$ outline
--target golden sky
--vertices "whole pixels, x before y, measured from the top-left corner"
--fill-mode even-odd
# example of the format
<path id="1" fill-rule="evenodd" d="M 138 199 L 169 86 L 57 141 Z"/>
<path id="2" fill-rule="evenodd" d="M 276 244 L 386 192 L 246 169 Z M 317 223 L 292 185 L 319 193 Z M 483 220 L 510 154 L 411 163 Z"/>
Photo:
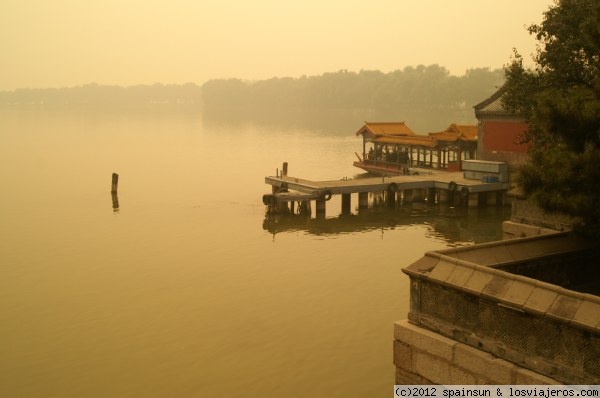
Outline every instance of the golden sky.
<path id="1" fill-rule="evenodd" d="M 211 78 L 229 78 L 260 79 L 272 77 L 314 75 L 346 69 L 353 71 L 376 69 L 387 72 L 409 66 L 438 64 L 447 68 L 452 74 L 461 75 L 470 67 L 499 68 L 509 62 L 514 47 L 527 58 L 535 50 L 536 40 L 526 32 L 525 26 L 542 21 L 543 13 L 554 1 L 550 0 L 300 0 L 0 0 L 0 91 L 28 87 L 63 87 L 90 83 L 123 85 L 192 82 L 200 84 Z"/>

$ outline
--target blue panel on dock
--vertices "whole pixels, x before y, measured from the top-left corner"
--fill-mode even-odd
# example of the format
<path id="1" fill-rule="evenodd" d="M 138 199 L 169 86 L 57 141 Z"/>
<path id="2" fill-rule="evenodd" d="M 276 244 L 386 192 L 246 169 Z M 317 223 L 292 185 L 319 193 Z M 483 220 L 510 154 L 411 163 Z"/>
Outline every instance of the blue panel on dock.
<path id="1" fill-rule="evenodd" d="M 487 183 L 495 183 L 499 182 L 499 178 L 496 176 L 485 176 L 482 178 L 482 182 Z"/>

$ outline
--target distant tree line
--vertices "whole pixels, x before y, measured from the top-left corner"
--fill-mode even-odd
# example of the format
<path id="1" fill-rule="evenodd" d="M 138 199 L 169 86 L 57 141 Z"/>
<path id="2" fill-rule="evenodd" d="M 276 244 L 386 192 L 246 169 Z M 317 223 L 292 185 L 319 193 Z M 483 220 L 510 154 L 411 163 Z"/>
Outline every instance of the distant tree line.
<path id="1" fill-rule="evenodd" d="M 387 73 L 379 71 L 362 70 L 358 72 L 342 70 L 317 76 L 303 76 L 299 78 L 274 78 L 257 81 L 246 81 L 238 79 L 221 79 L 208 81 L 202 87 L 202 96 L 205 110 L 238 108 L 263 109 L 300 108 L 312 109 L 407 110 L 420 110 L 424 111 L 441 110 L 445 111 L 468 109 L 472 112 L 472 106 L 489 97 L 504 82 L 504 70 L 484 68 L 469 69 L 463 76 L 453 76 L 443 67 L 437 65 L 425 66 L 421 65 Z"/>
<path id="2" fill-rule="evenodd" d="M 128 87 L 92 84 L 68 88 L 24 89 L 0 92 L 0 104 L 37 104 L 52 105 L 71 104 L 114 105 L 148 103 L 182 103 L 203 104 L 206 110 L 239 108 L 252 109 L 295 108 L 300 109 L 343 109 L 372 110 L 409 109 L 422 110 L 443 109 L 447 110 L 467 109 L 491 95 L 504 80 L 503 69 L 492 70 L 485 68 L 468 69 L 463 76 L 453 76 L 443 67 L 437 65 L 425 66 L 421 65 L 387 73 L 379 71 L 362 70 L 358 73 L 345 70 L 314 76 L 277 78 L 255 81 L 247 81 L 239 79 L 222 79 L 210 80 L 201 86 L 191 83 L 180 85 L 137 85 Z"/>
<path id="3" fill-rule="evenodd" d="M 92 105 L 103 105 L 118 106 L 153 103 L 166 104 L 201 104 L 201 87 L 192 83 L 181 85 L 166 85 L 158 83 L 153 85 L 138 85 L 126 87 L 110 85 L 100 85 L 93 83 L 81 86 L 60 88 L 28 89 L 19 89 L 12 91 L 0 91 L 0 105 L 41 105 L 54 106 L 87 104 Z"/>

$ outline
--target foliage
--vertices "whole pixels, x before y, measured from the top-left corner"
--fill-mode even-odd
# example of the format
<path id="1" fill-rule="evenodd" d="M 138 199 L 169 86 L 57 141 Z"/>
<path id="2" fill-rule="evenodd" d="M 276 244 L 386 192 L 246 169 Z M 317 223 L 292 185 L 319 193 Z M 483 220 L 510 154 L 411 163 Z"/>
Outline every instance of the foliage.
<path id="1" fill-rule="evenodd" d="M 204 105 L 210 109 L 229 108 L 233 106 L 241 107 L 278 109 L 283 108 L 343 109 L 354 109 L 358 110 L 375 109 L 381 110 L 392 109 L 433 111 L 443 109 L 468 109 L 493 93 L 503 82 L 502 70 L 491 70 L 487 68 L 470 69 L 462 77 L 452 76 L 445 68 L 438 65 L 425 66 L 421 65 L 387 73 L 379 71 L 362 70 L 358 72 L 343 70 L 318 76 L 303 76 L 299 78 L 275 78 L 259 81 L 244 81 L 237 79 L 207 81 L 203 86 Z"/>
<path id="2" fill-rule="evenodd" d="M 363 70 L 355 72 L 345 70 L 313 76 L 274 78 L 256 81 L 247 81 L 239 79 L 213 79 L 200 86 L 191 83 L 184 85 L 141 85 L 125 87 L 90 84 L 76 87 L 44 89 L 21 89 L 10 92 L 0 92 L 0 106 L 22 104 L 47 107 L 88 107 L 92 109 L 110 109 L 149 104 L 152 109 L 165 104 L 191 106 L 195 112 L 197 106 L 202 106 L 203 121 L 209 124 L 256 123 L 262 126 L 294 126 L 344 134 L 354 131 L 363 121 L 406 121 L 412 129 L 421 133 L 442 130 L 452 123 L 475 123 L 473 105 L 490 96 L 504 81 L 503 69 L 492 70 L 485 68 L 468 69 L 463 76 L 452 76 L 445 68 L 438 65 L 421 65 L 387 73 L 376 70 Z"/>
<path id="3" fill-rule="evenodd" d="M 360 122 L 371 117 L 378 119 L 385 115 L 393 120 L 405 120 L 414 128 L 437 125 L 442 129 L 452 122 L 462 122 L 453 118 L 457 113 L 468 115 L 469 121 L 473 116 L 472 106 L 490 95 L 503 83 L 504 75 L 502 69 L 492 70 L 485 68 L 468 69 L 463 76 L 452 76 L 445 68 L 438 65 L 424 66 L 420 65 L 386 73 L 375 70 L 364 70 L 353 72 L 345 70 L 313 76 L 274 78 L 255 81 L 246 81 L 239 79 L 217 79 L 209 81 L 200 86 L 191 83 L 184 85 L 141 85 L 126 87 L 92 84 L 66 88 L 32 89 L 19 89 L 12 92 L 0 92 L 0 105 L 28 104 L 48 106 L 62 106 L 81 105 L 117 107 L 141 104 L 202 104 L 205 118 L 262 117 L 263 121 L 283 115 L 288 119 L 298 118 L 304 121 L 316 117 L 323 123 L 322 114 L 344 114 L 346 120 L 348 114 L 354 114 Z M 444 119 L 438 123 L 430 123 L 434 118 Z M 356 121 L 352 119 L 350 129 L 356 128 Z"/>
<path id="4" fill-rule="evenodd" d="M 586 235 L 600 238 L 600 115 L 600 4 L 595 0 L 559 0 L 545 13 L 543 23 L 529 27 L 529 31 L 540 43 L 537 53 L 534 57 L 535 69 L 524 69 L 522 57 L 517 53 L 510 64 L 505 68 L 506 90 L 503 100 L 507 108 L 526 117 L 530 127 L 523 140 L 530 142 L 529 161 L 520 171 L 520 182 L 526 194 L 536 200 L 541 207 L 548 211 L 560 211 L 580 219 L 579 231 Z"/>

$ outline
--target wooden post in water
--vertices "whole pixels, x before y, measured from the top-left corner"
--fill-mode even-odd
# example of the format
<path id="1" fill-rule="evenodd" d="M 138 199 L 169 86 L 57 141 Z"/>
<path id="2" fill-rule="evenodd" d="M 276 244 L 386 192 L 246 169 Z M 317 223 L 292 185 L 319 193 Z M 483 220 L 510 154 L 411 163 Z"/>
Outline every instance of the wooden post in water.
<path id="1" fill-rule="evenodd" d="M 117 193 L 118 184 L 118 180 L 119 176 L 117 173 L 112 173 L 112 178 L 111 193 Z"/>
<path id="2" fill-rule="evenodd" d="M 492 191 L 493 192 L 488 192 L 486 195 L 486 202 L 485 204 L 489 206 L 496 206 L 498 203 L 498 195 L 496 192 Z"/>
<path id="3" fill-rule="evenodd" d="M 436 194 L 436 189 L 434 188 L 428 188 L 427 191 L 427 201 L 428 205 L 433 205 L 435 204 Z"/>
<path id="4" fill-rule="evenodd" d="M 113 207 L 113 211 L 118 212 L 119 210 L 119 205 L 118 196 L 116 192 L 111 192 L 112 203 Z"/>
<path id="5" fill-rule="evenodd" d="M 455 207 L 461 207 L 464 205 L 464 201 L 462 200 L 462 196 L 460 192 L 458 191 L 452 191 L 452 202 Z"/>
<path id="6" fill-rule="evenodd" d="M 422 202 L 424 201 L 423 190 L 424 189 L 418 188 L 412 190 L 412 201 L 415 202 Z"/>
<path id="7" fill-rule="evenodd" d="M 496 205 L 499 206 L 504 206 L 506 198 L 505 191 L 497 191 L 496 196 Z"/>
<path id="8" fill-rule="evenodd" d="M 314 202 L 316 202 L 316 217 L 322 219 L 326 218 L 325 217 L 326 209 L 326 201 L 323 199 L 318 199 Z"/>
<path id="9" fill-rule="evenodd" d="M 439 189 L 438 190 L 438 203 L 448 203 L 450 199 L 450 191 L 441 188 Z"/>
<path id="10" fill-rule="evenodd" d="M 300 214 L 306 216 L 306 217 L 310 217 L 311 213 L 310 201 L 305 200 L 300 203 Z"/>
<path id="11" fill-rule="evenodd" d="M 475 207 L 479 206 L 479 194 L 477 193 L 470 193 L 472 192 L 468 193 L 466 197 L 467 205 L 469 207 Z"/>
<path id="12" fill-rule="evenodd" d="M 113 211 L 118 212 L 119 210 L 119 204 L 117 192 L 118 186 L 118 174 L 113 172 L 112 176 L 111 191 L 111 195 L 113 207 Z"/>
<path id="13" fill-rule="evenodd" d="M 368 208 L 368 192 L 359 192 L 358 197 L 359 195 L 359 210 Z"/>
<path id="14" fill-rule="evenodd" d="M 391 208 L 395 207 L 396 201 L 396 193 L 392 190 L 389 188 L 388 188 L 385 193 L 385 199 L 387 207 Z"/>
<path id="15" fill-rule="evenodd" d="M 342 203 L 342 214 L 350 214 L 351 210 L 351 194 L 347 193 L 349 194 L 343 194 L 341 195 Z"/>

